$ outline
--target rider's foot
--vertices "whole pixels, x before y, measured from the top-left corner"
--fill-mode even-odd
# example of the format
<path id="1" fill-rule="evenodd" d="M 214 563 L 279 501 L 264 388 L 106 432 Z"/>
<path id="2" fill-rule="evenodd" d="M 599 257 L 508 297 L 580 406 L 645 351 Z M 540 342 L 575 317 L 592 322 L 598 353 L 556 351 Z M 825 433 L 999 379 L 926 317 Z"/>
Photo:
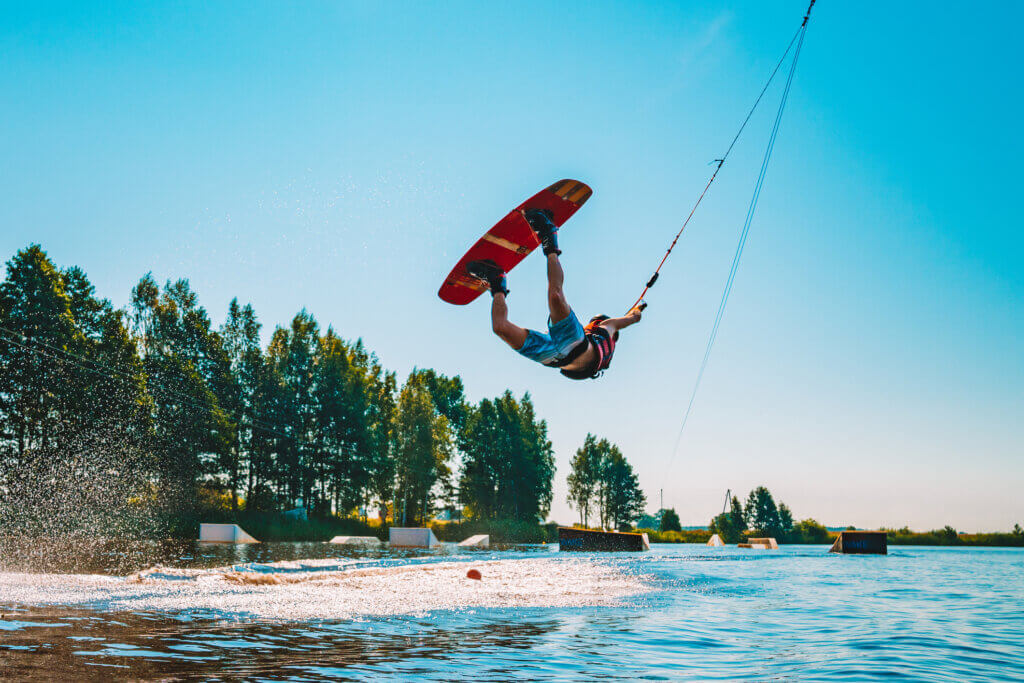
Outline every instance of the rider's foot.
<path id="1" fill-rule="evenodd" d="M 472 276 L 486 283 L 491 291 L 492 295 L 499 293 L 507 295 L 509 291 L 507 287 L 506 276 L 505 272 L 491 259 L 472 261 L 466 265 L 467 272 Z"/>
<path id="2" fill-rule="evenodd" d="M 553 216 L 552 212 L 546 209 L 528 209 L 523 211 L 523 215 L 540 240 L 545 255 L 553 254 L 561 254 L 557 241 L 557 233 L 558 229 L 552 221 Z"/>

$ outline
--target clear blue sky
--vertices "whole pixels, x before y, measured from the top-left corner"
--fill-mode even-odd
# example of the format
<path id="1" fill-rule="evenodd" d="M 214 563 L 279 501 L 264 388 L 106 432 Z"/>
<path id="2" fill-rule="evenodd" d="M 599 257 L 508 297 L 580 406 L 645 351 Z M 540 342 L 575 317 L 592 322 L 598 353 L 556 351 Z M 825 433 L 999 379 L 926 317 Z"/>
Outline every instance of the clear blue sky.
<path id="1" fill-rule="evenodd" d="M 1 27 L 0 251 L 5 259 L 30 242 L 40 242 L 59 264 L 83 266 L 103 295 L 124 306 L 133 283 L 150 269 L 159 280 L 188 277 L 218 324 L 232 296 L 252 302 L 268 331 L 304 307 L 351 338 L 359 336 L 403 376 L 416 365 L 462 376 L 473 401 L 510 388 L 531 394 L 549 425 L 559 462 L 554 518 L 573 518 L 563 499 L 568 460 L 589 430 L 616 441 L 635 465 L 654 509 L 660 487 L 686 523 L 705 523 L 719 508 L 723 493 L 766 485 L 800 516 L 836 524 L 1005 529 L 1024 519 L 1024 241 L 1017 209 L 1022 177 L 1020 27 L 1024 5 L 1009 2 L 978 9 L 924 3 L 818 2 L 760 204 L 717 344 L 675 463 L 669 457 L 733 254 L 777 99 L 774 88 L 666 267 L 642 324 L 624 334 L 613 370 L 598 382 L 572 383 L 515 355 L 489 333 L 488 298 L 459 309 L 435 297 L 441 278 L 472 241 L 519 201 L 553 181 L 568 176 L 588 181 L 596 194 L 562 232 L 568 296 L 582 316 L 623 311 L 638 293 L 803 14 L 804 0 L 772 3 L 269 3 L 5 3 Z M 543 262 L 531 257 L 510 276 L 512 316 L 530 327 L 545 322 Z"/>

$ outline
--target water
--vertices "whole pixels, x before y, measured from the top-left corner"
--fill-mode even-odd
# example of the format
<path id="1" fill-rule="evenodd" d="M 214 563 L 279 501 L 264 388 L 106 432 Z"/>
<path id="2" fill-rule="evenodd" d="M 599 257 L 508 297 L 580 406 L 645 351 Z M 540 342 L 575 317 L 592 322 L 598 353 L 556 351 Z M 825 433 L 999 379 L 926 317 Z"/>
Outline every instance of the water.
<path id="1" fill-rule="evenodd" d="M 43 564 L 41 557 L 0 558 L 0 676 L 42 680 L 93 678 L 165 679 L 178 677 L 289 680 L 408 678 L 412 679 L 795 679 L 864 680 L 901 677 L 917 680 L 1024 680 L 1024 551 L 1013 549 L 892 548 L 889 556 L 836 556 L 820 546 L 789 546 L 773 552 L 685 545 L 656 546 L 650 553 L 622 555 L 559 554 L 550 546 L 519 547 L 500 551 L 355 551 L 325 544 L 268 544 L 245 546 L 149 545 L 64 555 L 64 566 L 48 557 L 48 573 L 25 573 L 26 563 Z M 482 582 L 464 577 L 470 567 L 481 570 Z"/>

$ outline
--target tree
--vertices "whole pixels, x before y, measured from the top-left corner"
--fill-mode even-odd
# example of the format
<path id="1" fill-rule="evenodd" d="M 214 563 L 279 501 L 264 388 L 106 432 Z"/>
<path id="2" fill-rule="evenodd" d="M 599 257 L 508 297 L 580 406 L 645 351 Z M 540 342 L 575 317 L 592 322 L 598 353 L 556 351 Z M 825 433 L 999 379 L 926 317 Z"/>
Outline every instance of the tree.
<path id="1" fill-rule="evenodd" d="M 446 417 L 436 412 L 429 392 L 423 387 L 414 382 L 404 386 L 399 397 L 395 434 L 395 449 L 397 485 L 396 506 L 402 506 L 395 514 L 406 525 L 410 519 L 424 523 L 431 512 L 434 497 L 431 492 L 439 479 L 449 475 L 448 462 L 451 456 L 454 444 L 449 422 Z"/>
<path id="2" fill-rule="evenodd" d="M 662 532 L 673 531 L 682 532 L 679 516 L 673 507 L 662 511 L 659 529 Z"/>
<path id="3" fill-rule="evenodd" d="M 568 490 L 568 503 L 579 510 L 581 523 L 585 528 L 588 524 L 590 508 L 596 494 L 600 473 L 600 468 L 603 452 L 596 437 L 588 432 L 582 447 L 578 449 L 571 463 L 571 471 L 567 478 Z"/>
<path id="4" fill-rule="evenodd" d="M 751 491 L 744 507 L 744 513 L 748 529 L 755 535 L 776 537 L 781 536 L 781 523 L 778 510 L 771 494 L 766 487 L 761 486 Z"/>
<path id="5" fill-rule="evenodd" d="M 37 244 L 18 252 L 7 264 L 7 274 L 0 286 L 0 529 L 41 534 L 65 534 L 72 530 L 85 529 L 128 535 L 148 528 L 149 520 L 129 509 L 131 498 L 141 496 L 152 478 L 150 405 L 134 346 L 124 326 L 122 314 L 105 300 L 96 299 L 94 288 L 80 268 L 59 271 Z"/>
<path id="6" fill-rule="evenodd" d="M 628 527 L 641 515 L 646 504 L 646 498 L 639 486 L 638 477 L 617 446 L 609 444 L 601 466 L 600 489 L 601 493 L 600 497 L 603 502 L 602 519 L 606 522 L 611 521 L 613 528 Z"/>
<path id="7" fill-rule="evenodd" d="M 517 401 L 509 391 L 494 400 L 484 399 L 467 417 L 461 443 L 464 454 L 460 478 L 460 499 L 466 506 L 469 516 L 480 519 L 508 519 L 535 522 L 547 515 L 550 506 L 555 465 L 553 451 L 547 436 L 547 424 L 537 419 L 529 394 Z"/>
<path id="8" fill-rule="evenodd" d="M 787 540 L 792 533 L 793 525 L 793 516 L 788 506 L 780 502 L 778 507 L 779 527 L 779 540 Z"/>
<path id="9" fill-rule="evenodd" d="M 184 524 L 188 523 L 181 510 L 195 511 L 198 505 L 198 483 L 203 475 L 212 473 L 231 445 L 235 426 L 232 415 L 219 404 L 217 391 L 223 396 L 227 394 L 225 373 L 231 367 L 218 335 L 212 331 L 208 317 L 186 280 L 167 283 L 162 292 L 150 275 L 146 275 L 133 289 L 131 298 L 132 322 L 142 355 L 142 366 L 147 378 L 146 385 L 154 400 L 155 452 L 160 467 L 159 478 L 163 498 L 171 517 Z"/>
<path id="10" fill-rule="evenodd" d="M 747 527 L 745 515 L 738 498 L 734 495 L 730 502 L 730 510 L 715 517 L 708 526 L 710 531 L 719 535 L 725 543 L 731 544 L 741 542 Z"/>

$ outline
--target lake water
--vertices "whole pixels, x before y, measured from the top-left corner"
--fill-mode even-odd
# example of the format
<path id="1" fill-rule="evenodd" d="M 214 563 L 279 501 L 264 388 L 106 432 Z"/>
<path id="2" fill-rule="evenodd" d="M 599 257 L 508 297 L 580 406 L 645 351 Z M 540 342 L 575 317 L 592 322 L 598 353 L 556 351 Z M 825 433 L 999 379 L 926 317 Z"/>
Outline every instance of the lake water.
<path id="1" fill-rule="evenodd" d="M 962 549 L 894 547 L 888 556 L 830 556 L 825 546 L 787 546 L 775 552 L 663 544 L 644 554 L 563 554 L 551 546 L 530 546 L 498 551 L 356 551 L 326 544 L 267 544 L 243 546 L 149 545 L 88 553 L 10 554 L 0 560 L 0 677 L 41 680 L 94 679 L 240 678 L 274 680 L 371 679 L 657 679 L 794 679 L 863 680 L 901 677 L 917 680 L 1024 680 L 1024 551 L 1016 549 Z M 465 578 L 470 567 L 482 572 L 481 582 Z"/>

